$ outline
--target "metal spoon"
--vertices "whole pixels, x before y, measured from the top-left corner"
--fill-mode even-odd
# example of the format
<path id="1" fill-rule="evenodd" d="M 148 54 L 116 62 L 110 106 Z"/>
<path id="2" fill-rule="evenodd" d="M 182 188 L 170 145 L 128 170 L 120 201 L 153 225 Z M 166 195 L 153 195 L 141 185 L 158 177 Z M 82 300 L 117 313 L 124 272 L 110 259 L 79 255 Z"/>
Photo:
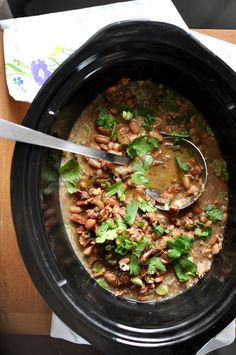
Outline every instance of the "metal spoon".
<path id="1" fill-rule="evenodd" d="M 161 210 L 168 211 L 172 208 L 177 210 L 177 211 L 188 207 L 194 203 L 201 196 L 205 189 L 205 186 L 207 182 L 208 170 L 207 166 L 206 161 L 202 153 L 198 147 L 190 141 L 184 138 L 179 137 L 182 142 L 188 146 L 188 148 L 190 147 L 196 157 L 198 162 L 202 167 L 202 181 L 201 185 L 198 190 L 195 195 L 185 196 L 187 197 L 181 199 L 177 199 L 172 202 L 173 201 L 167 201 L 163 205 L 157 202 L 159 197 L 159 196 L 158 192 L 152 189 L 148 189 L 146 190 L 146 194 L 152 198 L 155 202 L 155 207 Z M 167 134 L 166 135 L 166 139 L 173 139 L 177 137 L 172 137 Z M 164 133 L 165 135 L 165 132 L 161 132 L 162 134 Z"/>
<path id="2" fill-rule="evenodd" d="M 51 136 L 41 132 L 31 129 L 27 127 L 16 124 L 0 118 L 0 138 L 3 138 L 16 141 L 55 149 L 75 153 L 81 155 L 111 162 L 119 165 L 123 165 L 128 166 L 130 162 L 130 159 L 126 157 L 110 153 L 78 144 Z"/>

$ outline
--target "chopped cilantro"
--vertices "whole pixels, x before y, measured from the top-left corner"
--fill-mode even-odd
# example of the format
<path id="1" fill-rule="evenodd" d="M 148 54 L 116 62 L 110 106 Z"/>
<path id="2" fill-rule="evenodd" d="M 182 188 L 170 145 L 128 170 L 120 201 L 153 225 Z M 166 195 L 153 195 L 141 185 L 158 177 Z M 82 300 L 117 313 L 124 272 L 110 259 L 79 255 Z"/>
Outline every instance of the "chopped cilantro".
<path id="1" fill-rule="evenodd" d="M 167 242 L 167 246 L 170 248 L 167 253 L 170 258 L 174 259 L 178 258 L 182 255 L 188 255 L 194 239 L 192 236 L 179 235 L 174 239 L 169 239 Z"/>
<path id="2" fill-rule="evenodd" d="M 72 194 L 78 191 L 77 183 L 79 182 L 83 174 L 83 172 L 77 160 L 75 159 L 71 159 L 66 163 L 62 166 L 60 167 L 59 172 L 66 187 L 69 194 Z"/>
<path id="3" fill-rule="evenodd" d="M 138 156 L 142 156 L 150 152 L 159 146 L 159 143 L 157 139 L 153 137 L 146 137 L 142 136 L 133 140 L 131 144 L 128 145 L 127 150 L 126 150 L 128 155 L 132 158 L 134 158 Z"/>
<path id="4" fill-rule="evenodd" d="M 132 170 L 135 172 L 139 172 L 146 173 L 149 169 L 153 161 L 153 159 L 151 155 L 146 155 L 143 161 L 144 162 L 138 161 L 134 161 L 131 165 Z"/>
<path id="5" fill-rule="evenodd" d="M 108 187 L 106 191 L 107 191 L 107 196 L 110 197 L 116 194 L 117 194 L 120 201 L 124 201 L 125 199 L 125 187 L 124 183 L 120 182 L 118 182 Z"/>
<path id="6" fill-rule="evenodd" d="M 181 131 L 183 132 L 178 132 L 175 130 L 174 130 L 170 133 L 163 133 L 163 135 L 169 137 L 184 138 L 189 138 L 190 136 L 189 132 L 186 130 Z"/>
<path id="7" fill-rule="evenodd" d="M 97 282 L 99 286 L 105 289 L 107 289 L 109 287 L 107 283 L 104 279 L 98 279 Z"/>
<path id="8" fill-rule="evenodd" d="M 157 226 L 156 224 L 153 224 L 153 229 L 155 234 L 158 238 L 164 235 L 164 234 L 168 234 L 170 232 L 164 228 L 160 225 Z"/>
<path id="9" fill-rule="evenodd" d="M 146 223 L 142 220 L 140 220 L 138 224 L 139 229 L 140 228 L 143 228 L 145 224 Z"/>
<path id="10" fill-rule="evenodd" d="M 124 231 L 126 229 L 126 225 L 123 219 L 121 218 L 117 218 L 116 221 L 117 229 L 120 231 Z"/>
<path id="11" fill-rule="evenodd" d="M 147 188 L 148 184 L 148 180 L 145 175 L 141 172 L 136 172 L 131 175 L 131 183 L 133 184 L 146 186 Z"/>
<path id="12" fill-rule="evenodd" d="M 124 219 L 128 225 L 129 224 L 131 226 L 133 225 L 137 214 L 138 208 L 138 203 L 135 201 L 131 201 L 127 207 L 126 210 L 126 216 L 125 214 Z"/>
<path id="13" fill-rule="evenodd" d="M 99 115 L 96 121 L 96 125 L 105 127 L 111 131 L 112 135 L 114 135 L 114 132 L 117 122 L 116 118 L 111 114 L 108 114 L 106 109 L 103 106 L 100 110 Z"/>
<path id="14" fill-rule="evenodd" d="M 150 131 L 152 130 L 152 126 L 154 122 L 154 118 L 153 115 L 148 113 L 145 117 L 144 120 L 143 124 L 142 122 L 142 126 L 145 130 L 146 128 L 146 131 Z"/>
<path id="15" fill-rule="evenodd" d="M 156 210 L 156 209 L 151 203 L 146 201 L 142 198 L 140 196 L 139 201 L 139 207 L 142 211 L 142 212 L 146 213 L 144 212 L 155 212 Z"/>
<path id="16" fill-rule="evenodd" d="M 140 265 L 139 260 L 135 255 L 131 255 L 130 262 L 130 274 L 135 276 L 139 273 L 140 269 Z"/>
<path id="17" fill-rule="evenodd" d="M 180 282 L 187 282 L 190 278 L 192 276 L 196 276 L 197 265 L 191 261 L 191 260 L 184 256 L 180 258 L 175 260 L 174 260 L 172 264 L 177 277 Z"/>
<path id="18" fill-rule="evenodd" d="M 137 161 L 132 163 L 131 166 L 134 172 L 131 176 L 131 182 L 134 184 L 138 184 L 146 186 L 148 186 L 148 180 L 145 175 L 145 174 L 149 169 L 153 161 L 153 159 L 151 155 L 147 155 L 144 160 L 143 162 L 137 162 Z"/>
<path id="19" fill-rule="evenodd" d="M 200 239 L 204 240 L 208 237 L 212 235 L 212 228 L 211 226 L 207 226 L 200 222 L 196 225 L 198 225 L 194 232 L 194 234 L 200 238 Z"/>
<path id="20" fill-rule="evenodd" d="M 213 169 L 215 173 L 216 176 L 222 179 L 227 182 L 228 182 L 229 178 L 229 175 L 226 168 L 226 162 L 222 159 L 218 159 L 213 162 Z"/>
<path id="21" fill-rule="evenodd" d="M 117 226 L 117 224 L 110 218 L 109 218 L 100 225 L 97 229 L 96 234 L 97 238 L 96 239 L 96 243 L 103 243 L 107 240 L 112 240 L 116 239 L 117 235 L 117 230 L 116 232 Z"/>
<path id="22" fill-rule="evenodd" d="M 141 254 L 145 248 L 147 244 L 149 239 L 148 238 L 147 236 L 143 236 L 140 240 L 135 247 L 133 251 L 133 255 L 137 256 L 135 257 L 140 257 Z"/>
<path id="23" fill-rule="evenodd" d="M 176 156 L 175 157 L 176 161 L 181 171 L 184 173 L 188 172 L 188 166 L 180 157 Z"/>
<path id="24" fill-rule="evenodd" d="M 145 264 L 148 266 L 147 270 L 147 274 L 151 275 L 155 273 L 156 270 L 165 271 L 166 271 L 166 268 L 164 264 L 162 263 L 161 258 L 154 256 L 148 260 Z"/>
<path id="25" fill-rule="evenodd" d="M 205 207 L 205 211 L 206 215 L 208 218 L 209 219 L 213 222 L 215 222 L 222 221 L 223 217 L 223 212 L 219 209 L 212 205 L 209 205 Z"/>

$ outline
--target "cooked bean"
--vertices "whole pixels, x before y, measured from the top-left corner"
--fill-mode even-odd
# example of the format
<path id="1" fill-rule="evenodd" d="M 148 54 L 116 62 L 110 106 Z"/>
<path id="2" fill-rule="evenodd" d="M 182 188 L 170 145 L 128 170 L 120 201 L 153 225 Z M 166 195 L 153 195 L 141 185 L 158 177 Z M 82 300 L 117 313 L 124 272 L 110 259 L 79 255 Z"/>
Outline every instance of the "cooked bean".
<path id="1" fill-rule="evenodd" d="M 79 214 L 84 211 L 83 210 L 81 207 L 74 205 L 76 206 L 71 206 L 70 208 L 70 212 L 77 214 Z"/>
<path id="2" fill-rule="evenodd" d="M 144 263 L 154 251 L 154 249 L 149 249 L 149 250 L 141 255 L 140 260 L 141 263 Z"/>
<path id="3" fill-rule="evenodd" d="M 101 168 L 101 164 L 98 160 L 91 158 L 89 158 L 88 161 L 88 163 L 92 168 L 99 169 Z"/>
<path id="4" fill-rule="evenodd" d="M 101 135 L 95 135 L 94 137 L 96 142 L 100 144 L 108 144 L 110 141 L 109 137 Z"/>
<path id="5" fill-rule="evenodd" d="M 100 146 L 101 150 L 106 151 L 108 150 L 108 146 L 105 144 L 100 144 Z"/>
<path id="6" fill-rule="evenodd" d="M 227 213 L 224 213 L 223 216 L 222 220 L 222 224 L 225 224 L 227 220 Z"/>
<path id="7" fill-rule="evenodd" d="M 83 181 L 82 180 L 79 184 L 80 188 L 83 189 L 87 189 L 89 184 L 89 182 Z"/>
<path id="8" fill-rule="evenodd" d="M 220 247 L 218 243 L 217 243 L 213 245 L 212 250 L 212 254 L 215 255 L 219 253 L 220 249 Z"/>
<path id="9" fill-rule="evenodd" d="M 115 199 L 111 198 L 107 198 L 109 197 L 105 198 L 104 197 L 103 201 L 105 205 L 111 206 L 115 206 L 117 202 L 116 201 Z"/>
<path id="10" fill-rule="evenodd" d="M 110 87 L 105 90 L 106 94 L 112 94 L 116 92 L 117 90 L 117 86 L 112 86 Z"/>
<path id="11" fill-rule="evenodd" d="M 96 206 L 100 209 L 98 210 L 103 210 L 105 206 L 103 201 L 101 200 L 96 200 L 95 202 Z"/>
<path id="12" fill-rule="evenodd" d="M 140 129 L 139 123 L 135 120 L 131 120 L 129 123 L 129 127 L 132 133 L 136 134 L 140 133 L 141 127 Z"/>
<path id="13" fill-rule="evenodd" d="M 105 277 L 106 281 L 112 285 L 115 285 L 116 283 L 116 275 L 114 273 L 107 271 L 104 273 L 104 279 Z"/>
<path id="14" fill-rule="evenodd" d="M 86 256 L 90 256 L 92 253 L 93 249 L 93 245 L 89 245 L 91 246 L 86 247 L 83 252 L 84 255 Z"/>
<path id="15" fill-rule="evenodd" d="M 163 137 L 159 132 L 153 130 L 149 132 L 149 136 L 152 137 L 157 138 L 159 142 L 162 142 L 164 138 Z"/>
<path id="16" fill-rule="evenodd" d="M 102 126 L 98 126 L 97 129 L 98 131 L 104 135 L 109 136 L 110 134 L 110 133 L 109 129 L 106 128 Z"/>
<path id="17" fill-rule="evenodd" d="M 86 230 L 90 230 L 93 229 L 96 224 L 97 221 L 95 219 L 91 219 L 91 218 L 87 220 L 85 224 L 85 227 L 88 229 Z"/>
<path id="18" fill-rule="evenodd" d="M 84 224 L 86 223 L 86 218 L 78 214 L 72 214 L 70 218 L 70 220 L 77 223 Z"/>
<path id="19" fill-rule="evenodd" d="M 181 180 L 186 190 L 188 190 L 190 187 L 190 181 L 188 176 L 186 175 L 181 175 Z"/>

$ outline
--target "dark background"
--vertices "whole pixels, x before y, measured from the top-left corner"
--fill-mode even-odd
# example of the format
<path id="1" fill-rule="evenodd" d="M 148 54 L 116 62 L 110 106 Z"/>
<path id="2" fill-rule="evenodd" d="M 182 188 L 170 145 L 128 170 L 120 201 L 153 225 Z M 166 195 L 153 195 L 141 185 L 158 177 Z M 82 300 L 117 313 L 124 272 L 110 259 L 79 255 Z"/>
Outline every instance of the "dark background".
<path id="1" fill-rule="evenodd" d="M 185 21 L 190 28 L 221 29 L 236 29 L 236 0 L 172 0 Z M 85 355 L 98 355 L 98 352 L 90 346 L 77 345 L 66 341 L 51 338 L 47 336 L 18 335 L 1 335 L 0 336 L 0 355 L 16 355 L 20 354 L 25 355 L 72 355 L 76 354 Z M 8 2 L 14 17 L 29 16 L 88 7 L 96 5 L 108 4 L 117 2 L 128 1 L 126 0 L 65 0 L 43 0 L 39 1 L 35 0 L 8 0 Z M 236 355 L 236 343 L 219 350 L 209 353 L 209 355 Z M 188 355 L 195 355 L 190 353 Z"/>
<path id="2" fill-rule="evenodd" d="M 236 29 L 236 0 L 172 0 L 172 1 L 190 28 L 207 28 L 230 29 Z M 14 17 L 27 16 L 74 9 L 117 2 L 128 1 L 126 0 L 60 0 L 7 0 L 13 13 Z"/>

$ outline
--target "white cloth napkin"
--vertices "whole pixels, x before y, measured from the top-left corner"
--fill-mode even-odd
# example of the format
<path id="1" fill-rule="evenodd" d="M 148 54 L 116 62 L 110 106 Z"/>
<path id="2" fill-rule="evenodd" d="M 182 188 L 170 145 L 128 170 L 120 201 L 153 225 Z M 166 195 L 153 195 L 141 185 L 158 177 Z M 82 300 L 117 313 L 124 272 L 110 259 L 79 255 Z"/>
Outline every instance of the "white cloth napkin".
<path id="1" fill-rule="evenodd" d="M 145 19 L 168 22 L 174 24 L 187 30 L 187 26 L 170 0 L 138 0 L 127 2 L 88 8 L 45 15 L 1 21 L 0 23 L 1 27 L 4 31 L 4 51 L 6 70 L 7 83 L 10 95 L 16 100 L 32 102 L 35 96 L 42 85 L 54 70 L 72 53 L 96 32 L 103 27 L 111 23 L 118 21 L 132 19 Z"/>
<path id="2" fill-rule="evenodd" d="M 15 100 L 32 102 L 39 89 L 54 70 L 72 53 L 97 31 L 108 24 L 122 20 L 135 19 L 142 19 L 166 22 L 181 27 L 187 31 L 189 30 L 182 18 L 170 0 L 133 0 L 133 1 L 58 13 L 38 16 L 0 21 L 0 26 L 4 31 L 4 51 L 7 82 L 9 93 Z M 199 40 L 236 71 L 236 46 L 232 44 L 190 31 Z M 233 322 L 214 338 L 209 341 L 196 355 L 204 355 L 210 351 L 231 344 L 235 337 L 235 322 Z M 52 314 L 51 337 L 60 338 L 80 344 L 88 344 L 87 342 L 63 323 L 57 316 Z"/>

